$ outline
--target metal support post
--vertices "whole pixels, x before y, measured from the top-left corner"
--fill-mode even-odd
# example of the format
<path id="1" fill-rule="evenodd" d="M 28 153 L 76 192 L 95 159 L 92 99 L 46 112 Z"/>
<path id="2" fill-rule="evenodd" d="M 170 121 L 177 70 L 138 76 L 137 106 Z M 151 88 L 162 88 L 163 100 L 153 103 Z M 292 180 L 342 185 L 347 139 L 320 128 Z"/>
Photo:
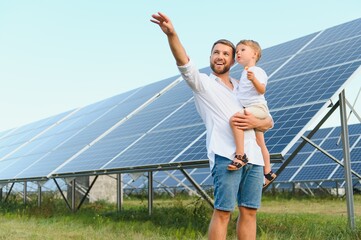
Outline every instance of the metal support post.
<path id="1" fill-rule="evenodd" d="M 123 191 L 122 174 L 120 173 L 118 174 L 117 175 L 117 210 L 120 211 L 122 210 L 123 200 Z"/>
<path id="2" fill-rule="evenodd" d="M 28 182 L 24 181 L 23 192 L 23 202 L 25 206 L 27 203 L 27 183 Z"/>
<path id="3" fill-rule="evenodd" d="M 343 146 L 344 168 L 345 178 L 346 184 L 345 188 L 346 192 L 347 207 L 348 217 L 348 221 L 350 228 L 354 230 L 355 228 L 354 204 L 353 195 L 353 189 L 351 171 L 350 149 L 349 144 L 349 139 L 347 122 L 346 105 L 345 92 L 344 90 L 339 94 L 340 107 L 341 129 L 342 129 L 341 134 L 342 132 L 341 137 Z"/>
<path id="4" fill-rule="evenodd" d="M 42 199 L 42 188 L 40 183 L 38 183 L 38 207 L 41 207 Z"/>
<path id="5" fill-rule="evenodd" d="M 76 197 L 75 198 L 76 190 L 76 180 L 75 177 L 72 181 L 71 190 L 72 194 L 71 199 L 72 197 L 72 212 L 74 213 L 76 210 L 76 205 L 75 201 Z"/>
<path id="6" fill-rule="evenodd" d="M 154 196 L 153 189 L 153 173 L 154 172 L 150 171 L 148 173 L 148 203 L 149 215 L 151 215 L 153 211 L 153 200 Z"/>

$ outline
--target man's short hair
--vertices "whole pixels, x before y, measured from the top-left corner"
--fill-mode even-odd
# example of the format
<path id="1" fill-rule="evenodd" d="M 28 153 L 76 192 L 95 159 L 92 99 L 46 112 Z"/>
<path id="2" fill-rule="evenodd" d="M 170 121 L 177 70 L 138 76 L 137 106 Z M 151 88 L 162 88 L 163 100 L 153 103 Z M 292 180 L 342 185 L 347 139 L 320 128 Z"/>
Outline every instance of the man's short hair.
<path id="1" fill-rule="evenodd" d="M 232 58 L 235 59 L 235 53 L 236 49 L 233 43 L 228 40 L 224 39 L 221 39 L 217 41 L 213 44 L 211 51 L 211 53 L 212 53 L 215 46 L 215 45 L 220 44 L 222 44 L 228 46 L 232 48 Z"/>

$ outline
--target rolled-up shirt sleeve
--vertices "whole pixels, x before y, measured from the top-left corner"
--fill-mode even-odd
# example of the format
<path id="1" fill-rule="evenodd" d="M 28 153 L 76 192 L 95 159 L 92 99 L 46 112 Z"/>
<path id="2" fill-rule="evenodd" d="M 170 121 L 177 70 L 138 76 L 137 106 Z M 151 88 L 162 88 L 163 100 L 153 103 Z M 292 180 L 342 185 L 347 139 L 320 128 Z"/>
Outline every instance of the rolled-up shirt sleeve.
<path id="1" fill-rule="evenodd" d="M 188 63 L 182 66 L 178 66 L 178 68 L 183 78 L 194 92 L 202 92 L 204 89 L 204 85 L 202 81 L 201 74 L 197 68 L 193 63 L 191 60 Z"/>

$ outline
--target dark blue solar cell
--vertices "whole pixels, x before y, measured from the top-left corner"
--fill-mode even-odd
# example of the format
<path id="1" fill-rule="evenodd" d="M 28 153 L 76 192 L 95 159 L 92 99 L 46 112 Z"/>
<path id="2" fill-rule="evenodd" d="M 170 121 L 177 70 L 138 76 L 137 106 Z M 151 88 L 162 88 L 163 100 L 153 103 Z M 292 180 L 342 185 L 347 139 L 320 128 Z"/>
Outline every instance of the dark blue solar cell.
<path id="1" fill-rule="evenodd" d="M 350 157 L 352 162 L 356 161 L 360 161 L 361 163 L 361 147 L 356 147 L 358 148 L 354 148 L 351 150 Z"/>
<path id="2" fill-rule="evenodd" d="M 0 161 L 0 180 L 3 179 L 12 179 L 13 176 L 11 177 L 6 178 L 5 173 L 6 173 L 6 169 L 12 165 L 16 163 L 15 162 L 8 159 Z"/>
<path id="3" fill-rule="evenodd" d="M 276 73 L 274 72 L 279 69 L 285 62 L 287 59 L 282 58 L 282 59 L 277 60 L 269 62 L 263 62 L 261 61 L 260 63 L 256 64 L 263 69 L 267 74 L 269 78 L 269 81 L 267 82 L 271 82 L 274 81 L 274 78 L 272 78 L 272 75 Z"/>
<path id="4" fill-rule="evenodd" d="M 17 150 L 31 143 L 31 141 L 37 137 L 44 135 L 48 130 L 57 125 L 57 122 L 66 117 L 71 112 L 65 112 L 52 117 L 47 118 L 25 126 L 19 128 L 11 132 L 11 134 L 4 136 L 0 141 L 0 154 L 0 159 L 5 157 L 9 157 Z"/>
<path id="5" fill-rule="evenodd" d="M 342 142 L 338 142 L 338 138 L 329 138 L 325 140 L 324 141 L 321 146 L 322 146 L 323 149 L 328 150 L 337 149 L 341 149 L 342 147 Z"/>
<path id="6" fill-rule="evenodd" d="M 275 109 L 282 108 L 296 104 L 302 104 L 320 101 L 326 102 L 329 99 L 335 94 L 335 90 L 338 90 L 356 69 L 361 63 L 361 62 L 346 64 L 333 68 L 326 69 L 315 72 L 311 72 L 298 76 L 285 78 L 281 80 L 269 82 L 266 96 L 270 110 Z M 329 77 L 325 77 L 325 73 L 329 75 Z M 278 87 L 282 85 L 282 89 Z"/>
<path id="7" fill-rule="evenodd" d="M 355 39 L 348 40 L 348 41 L 317 49 L 308 51 L 304 51 L 300 53 L 288 63 L 278 72 L 271 78 L 278 79 L 287 78 L 291 76 L 296 76 L 300 74 L 305 74 L 329 68 L 334 68 L 338 69 L 341 67 L 339 65 L 352 63 L 360 60 L 361 56 L 361 35 L 359 38 Z M 328 79 L 331 73 L 326 72 L 322 78 Z M 310 84 L 311 82 L 307 82 Z"/>
<path id="8" fill-rule="evenodd" d="M 309 152 L 301 152 L 297 154 L 292 160 L 288 166 L 294 166 L 299 167 L 307 161 L 310 154 Z"/>
<path id="9" fill-rule="evenodd" d="M 353 135 L 360 136 L 361 130 L 361 124 L 352 124 L 354 125 L 349 125 L 348 127 L 348 131 L 350 136 Z"/>
<path id="10" fill-rule="evenodd" d="M 314 146 L 308 143 L 302 148 L 302 150 L 301 151 L 305 153 L 311 153 L 317 150 Z M 313 144 L 314 143 L 320 146 L 322 140 L 313 140 Z"/>
<path id="11" fill-rule="evenodd" d="M 176 112 L 170 117 L 156 128 L 155 130 L 164 129 L 174 128 L 182 126 L 197 125 L 203 125 L 202 119 L 200 117 L 196 109 L 195 105 L 193 101 L 190 102 Z"/>
<path id="12" fill-rule="evenodd" d="M 206 135 L 204 134 L 198 141 L 193 144 L 184 152 L 176 159 L 176 162 L 184 162 L 194 160 L 208 160 L 207 154 L 206 143 Z M 205 131 L 205 126 L 204 128 L 204 133 Z"/>
<path id="13" fill-rule="evenodd" d="M 190 121 L 190 124 L 194 124 L 194 118 L 188 116 L 193 112 L 188 110 L 194 108 L 193 102 L 189 103 L 184 106 L 185 110 L 179 110 L 186 101 L 191 100 L 192 96 L 192 92 L 186 91 L 190 94 L 184 94 L 185 90 L 189 90 L 189 88 L 183 81 L 160 97 L 149 105 L 138 114 L 125 122 L 100 141 L 71 162 L 66 165 L 66 169 L 71 171 L 72 167 L 67 167 L 68 166 L 77 166 L 75 171 L 82 171 L 82 165 L 84 171 L 88 171 L 91 166 L 93 171 L 95 166 L 101 167 L 103 165 L 112 160 L 112 158 L 126 147 L 126 145 L 122 146 L 123 148 L 115 148 L 112 143 L 117 141 L 124 136 L 128 136 L 137 135 L 132 141 L 134 141 L 150 130 L 167 117 L 172 115 L 178 110 L 182 112 L 174 117 L 179 121 L 183 116 L 184 120 L 176 123 L 182 126 L 187 125 L 184 121 Z M 94 158 L 93 155 L 103 151 L 108 148 L 111 153 L 111 157 L 107 155 L 106 157 Z M 79 164 L 85 160 L 90 161 L 86 164 Z M 60 170 L 59 172 L 63 173 L 67 170 Z M 173 123 L 174 119 L 169 121 Z M 118 116 L 122 114 L 114 114 Z M 132 143 L 128 141 L 128 145 Z M 105 123 L 99 122 L 103 125 Z M 96 163 L 91 163 L 95 161 L 96 159 Z"/>
<path id="14" fill-rule="evenodd" d="M 102 168 L 103 169 L 125 168 L 148 165 L 152 166 L 156 166 L 159 164 L 163 164 L 170 163 L 182 152 L 184 148 L 188 147 L 198 136 L 204 132 L 204 129 L 198 125 L 189 127 L 165 130 L 161 131 L 153 131 L 146 136 L 114 160 Z"/>
<path id="15" fill-rule="evenodd" d="M 325 164 L 329 164 L 334 162 L 333 160 L 324 154 L 320 152 L 315 152 L 310 158 L 308 162 L 307 161 L 307 165 L 312 165 Z M 329 151 L 328 153 L 335 157 L 334 155 L 336 155 L 335 152 L 339 150 L 332 150 L 334 151 Z"/>
<path id="16" fill-rule="evenodd" d="M 194 96 L 190 88 L 186 83 L 185 81 L 181 81 L 181 82 L 171 89 L 162 95 L 144 109 L 146 111 L 151 111 L 151 110 L 160 108 L 169 107 L 173 106 L 175 108 L 180 105 L 184 103 Z"/>
<path id="17" fill-rule="evenodd" d="M 288 181 L 295 173 L 298 169 L 297 167 L 291 167 L 291 166 L 283 170 L 279 176 L 278 176 L 276 180 L 281 182 L 284 181 Z M 277 170 L 275 167 L 273 170 Z"/>
<path id="18" fill-rule="evenodd" d="M 337 165 L 338 164 L 331 163 L 330 164 L 318 165 L 314 165 L 312 166 L 308 165 L 302 168 L 300 171 L 293 180 L 293 181 L 312 180 L 319 180 L 328 179 L 333 171 Z"/>
<path id="19" fill-rule="evenodd" d="M 257 64 L 257 66 L 261 67 L 266 73 L 268 76 L 269 77 L 279 68 L 280 68 L 282 64 L 284 64 L 287 59 L 283 59 L 285 58 L 269 62 L 265 62 Z M 230 76 L 235 79 L 239 80 L 243 71 L 243 67 L 237 64 L 237 65 L 234 66 L 230 72 Z M 270 81 L 274 80 L 272 79 L 274 78 L 270 78 Z"/>
<path id="20" fill-rule="evenodd" d="M 317 131 L 312 137 L 311 140 L 314 141 L 319 140 L 323 140 L 326 136 L 330 135 L 328 134 L 333 130 L 329 128 L 322 128 L 318 130 Z M 307 134 L 308 133 L 304 134 L 307 135 Z"/>
<path id="21" fill-rule="evenodd" d="M 354 20 L 340 25 L 329 28 L 324 31 L 306 48 L 309 49 L 313 49 L 322 46 L 338 42 L 343 41 L 346 39 L 353 38 L 356 36 L 360 36 L 361 34 L 361 18 Z"/>
<path id="22" fill-rule="evenodd" d="M 345 172 L 344 167 L 340 166 L 339 166 L 337 170 L 333 176 L 331 177 L 334 179 L 345 179 Z M 358 174 L 361 175 L 361 162 L 354 162 L 356 163 L 351 163 L 351 169 Z M 352 177 L 355 177 L 353 174 Z"/>
<path id="23" fill-rule="evenodd" d="M 265 139 L 270 153 L 280 153 L 301 130 L 317 112 L 323 104 L 317 104 L 292 108 L 273 112 L 271 109 L 272 116 L 274 120 L 275 128 L 271 129 L 265 133 Z"/>
<path id="24" fill-rule="evenodd" d="M 29 155 L 25 157 L 15 158 L 11 158 L 7 160 L 6 160 L 9 164 L 0 171 L 0 180 L 9 179 L 16 179 L 18 174 L 22 173 L 22 172 L 27 170 L 31 165 L 32 164 L 42 157 L 43 156 L 39 154 L 37 155 Z"/>
<path id="25" fill-rule="evenodd" d="M 149 99 L 154 96 L 164 88 L 168 84 L 176 78 L 174 77 L 150 85 L 139 90 L 130 95 L 119 103 L 113 106 L 108 103 L 107 108 L 101 108 L 101 111 L 94 108 L 93 111 L 85 111 L 83 116 L 92 115 L 99 112 L 103 113 L 99 116 L 89 118 L 93 121 L 88 121 L 87 124 L 84 124 L 82 129 L 77 130 L 73 136 L 65 141 L 62 145 L 50 154 L 56 159 L 50 164 L 48 163 L 49 159 L 47 158 L 42 159 L 34 165 L 42 170 L 37 170 L 31 169 L 37 174 L 41 173 L 47 175 L 54 170 L 61 164 L 80 151 L 106 131 L 109 129 Z M 84 171 L 95 166 L 106 164 L 105 163 L 99 163 L 84 165 Z M 28 171 L 20 176 L 24 176 L 33 175 L 33 172 Z M 82 169 L 82 165 L 75 164 L 78 170 Z"/>
<path id="26" fill-rule="evenodd" d="M 49 174 L 63 163 L 72 156 L 79 151 L 79 146 L 75 145 L 75 146 L 67 148 L 60 149 L 60 148 L 56 151 L 52 152 L 47 155 L 40 158 L 35 161 L 24 171 L 16 175 L 16 179 L 17 178 L 21 179 L 26 178 L 45 177 Z"/>
<path id="27" fill-rule="evenodd" d="M 95 146 L 90 148 L 85 152 L 74 159 L 54 173 L 58 174 L 85 171 L 98 170 L 106 163 L 111 160 L 133 143 L 133 142 L 140 137 L 136 135 L 135 136 L 123 138 L 113 139 L 109 139 L 101 141 Z"/>
<path id="28" fill-rule="evenodd" d="M 295 54 L 311 40 L 315 37 L 317 33 L 314 33 L 309 35 L 292 40 L 282 44 L 276 45 L 272 47 L 267 48 L 262 51 L 262 56 L 260 60 L 259 64 L 262 64 L 266 62 L 271 62 L 282 58 L 289 57 Z"/>

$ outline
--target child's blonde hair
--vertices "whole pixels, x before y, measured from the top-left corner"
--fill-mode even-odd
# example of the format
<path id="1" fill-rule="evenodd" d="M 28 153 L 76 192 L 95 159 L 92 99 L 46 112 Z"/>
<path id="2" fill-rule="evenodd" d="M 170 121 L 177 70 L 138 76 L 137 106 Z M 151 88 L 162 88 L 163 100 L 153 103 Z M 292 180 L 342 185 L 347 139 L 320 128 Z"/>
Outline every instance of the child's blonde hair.
<path id="1" fill-rule="evenodd" d="M 261 57 L 262 53 L 262 50 L 258 42 L 253 40 L 242 40 L 238 42 L 236 46 L 240 45 L 241 44 L 251 47 L 256 53 L 257 55 L 256 62 L 258 62 Z"/>

